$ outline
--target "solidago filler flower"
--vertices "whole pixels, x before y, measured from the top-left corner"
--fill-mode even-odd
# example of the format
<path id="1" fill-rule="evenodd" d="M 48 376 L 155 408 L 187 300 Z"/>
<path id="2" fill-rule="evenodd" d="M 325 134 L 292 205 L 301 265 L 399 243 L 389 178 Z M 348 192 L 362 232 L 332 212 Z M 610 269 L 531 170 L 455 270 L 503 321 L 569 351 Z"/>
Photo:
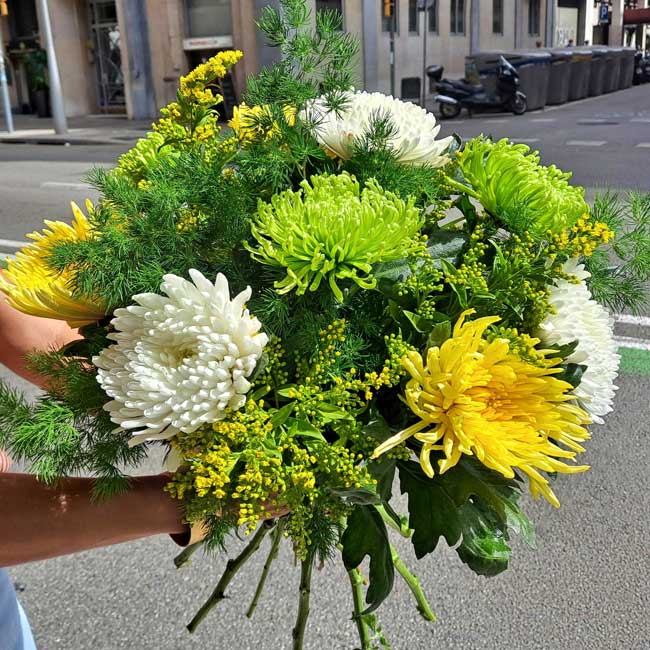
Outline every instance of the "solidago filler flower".
<path id="1" fill-rule="evenodd" d="M 590 437 L 583 425 L 590 423 L 588 415 L 572 402 L 571 385 L 555 377 L 557 360 L 545 360 L 537 366 L 525 361 L 511 351 L 509 342 L 498 337 L 488 343 L 483 337 L 485 331 L 499 317 L 484 317 L 467 323 L 468 310 L 456 323 L 452 337 L 438 347 L 429 348 L 425 359 L 416 351 L 409 351 L 401 362 L 411 377 L 406 388 L 406 401 L 419 421 L 381 444 L 373 453 L 376 458 L 412 436 L 422 444 L 420 461 L 423 471 L 432 478 L 434 471 L 430 456 L 435 451 L 444 455 L 437 463 L 441 474 L 457 464 L 463 454 L 475 456 L 481 463 L 509 478 L 513 478 L 517 469 L 527 475 L 532 493 L 535 497 L 541 494 L 553 505 L 559 506 L 559 501 L 541 472 L 577 473 L 587 470 L 588 466 L 569 465 L 565 461 L 573 460 L 578 452 L 585 451 L 579 443 Z"/>
<path id="2" fill-rule="evenodd" d="M 391 148 L 400 162 L 419 165 L 426 164 L 435 167 L 442 167 L 450 161 L 447 151 L 453 140 L 453 136 L 436 141 L 440 129 L 433 114 L 418 106 L 380 93 L 350 92 L 341 94 L 345 102 L 341 110 L 333 110 L 328 107 L 325 98 L 320 98 L 312 102 L 302 115 L 314 124 L 314 135 L 322 147 L 331 154 L 345 160 L 350 159 L 354 152 L 355 144 L 366 135 L 377 118 L 389 118 L 395 132 L 388 138 L 387 146 Z"/>
<path id="3" fill-rule="evenodd" d="M 15 260 L 8 260 L 8 266 L 4 274 L 0 274 L 0 288 L 6 295 L 10 305 L 21 312 L 35 316 L 67 321 L 71 327 L 77 328 L 98 321 L 104 317 L 105 311 L 101 303 L 88 298 L 73 294 L 71 283 L 71 274 L 66 271 L 60 272 L 51 268 L 48 264 L 48 256 L 56 245 L 64 243 L 84 240 L 89 237 L 91 227 L 86 217 L 78 206 L 73 201 L 71 204 L 74 218 L 71 224 L 58 221 L 45 221 L 46 228 L 41 232 L 34 232 L 26 236 L 34 242 L 17 252 Z M 90 212 L 94 208 L 89 200 L 85 205 Z"/>
<path id="4" fill-rule="evenodd" d="M 274 285 L 281 294 L 295 289 L 300 294 L 318 289 L 322 281 L 327 281 L 337 299 L 342 302 L 343 294 L 338 281 L 350 280 L 366 290 L 376 286 L 376 280 L 372 275 L 373 264 L 401 259 L 417 246 L 416 236 L 424 223 L 420 213 L 411 200 L 405 201 L 380 187 L 372 178 L 362 191 L 358 181 L 347 172 L 340 175 L 313 176 L 310 182 L 303 180 L 300 191 L 287 191 L 273 196 L 270 203 L 260 202 L 251 229 L 258 247 L 247 246 L 253 257 L 264 264 L 286 269 L 286 277 Z"/>
<path id="5" fill-rule="evenodd" d="M 591 275 L 573 258 L 564 265 L 564 272 L 573 276 L 574 280 L 558 279 L 550 290 L 549 302 L 553 310 L 540 325 L 538 336 L 546 347 L 563 346 L 577 341 L 576 349 L 567 357 L 566 362 L 587 365 L 580 382 L 574 392 L 584 409 L 589 413 L 595 423 L 603 423 L 602 417 L 611 411 L 616 388 L 614 383 L 618 374 L 619 358 L 613 330 L 613 319 L 606 309 L 592 298 L 585 281 Z"/>
<path id="6" fill-rule="evenodd" d="M 279 133 L 279 126 L 273 119 L 272 113 L 268 106 L 248 106 L 244 103 L 233 108 L 233 116 L 227 125 L 234 131 L 237 138 L 243 145 L 260 140 L 267 140 Z M 284 119 L 289 126 L 295 125 L 296 108 L 288 105 L 283 107 L 282 111 Z"/>
<path id="7" fill-rule="evenodd" d="M 218 273 L 215 283 L 210 282 L 198 271 L 191 269 L 191 281 L 171 274 L 164 276 L 161 290 L 165 295 L 147 293 L 134 296 L 135 305 L 116 310 L 112 324 L 116 331 L 108 335 L 115 343 L 92 359 L 98 370 L 98 381 L 111 399 L 105 406 L 113 421 L 123 429 L 135 431 L 133 444 L 150 439 L 169 439 L 179 432 L 191 433 L 204 424 L 222 420 L 229 411 L 237 410 L 244 405 L 250 385 L 248 378 L 255 368 L 268 339 L 257 319 L 251 316 L 245 306 L 251 295 L 250 287 L 231 300 L 227 278 Z"/>
<path id="8" fill-rule="evenodd" d="M 514 230 L 520 232 L 527 231 L 537 237 L 544 237 L 549 231 L 554 234 L 571 226 L 589 210 L 584 198 L 584 188 L 571 186 L 568 181 L 572 174 L 563 172 L 553 165 L 546 167 L 539 164 L 540 160 L 538 152 L 530 153 L 529 147 L 523 144 L 514 144 L 505 139 L 495 142 L 481 137 L 469 141 L 459 156 L 459 166 L 465 178 L 471 185 L 482 205 L 490 212 L 497 216 Z"/>

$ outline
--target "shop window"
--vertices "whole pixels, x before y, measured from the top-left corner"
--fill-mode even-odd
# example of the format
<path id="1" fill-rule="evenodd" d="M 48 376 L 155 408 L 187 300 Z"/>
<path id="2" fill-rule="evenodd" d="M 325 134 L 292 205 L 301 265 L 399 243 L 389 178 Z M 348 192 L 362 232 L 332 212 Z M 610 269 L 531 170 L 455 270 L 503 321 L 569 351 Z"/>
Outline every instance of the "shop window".
<path id="1" fill-rule="evenodd" d="M 231 0 L 185 0 L 186 4 L 187 28 L 187 36 L 194 37 L 226 36 L 232 34 Z"/>
<path id="2" fill-rule="evenodd" d="M 450 5 L 450 33 L 461 35 L 465 34 L 465 0 L 451 0 Z"/>
<path id="3" fill-rule="evenodd" d="M 540 24 L 541 4 L 541 0 L 530 0 L 529 4 L 528 25 L 528 31 L 529 35 L 540 35 Z"/>

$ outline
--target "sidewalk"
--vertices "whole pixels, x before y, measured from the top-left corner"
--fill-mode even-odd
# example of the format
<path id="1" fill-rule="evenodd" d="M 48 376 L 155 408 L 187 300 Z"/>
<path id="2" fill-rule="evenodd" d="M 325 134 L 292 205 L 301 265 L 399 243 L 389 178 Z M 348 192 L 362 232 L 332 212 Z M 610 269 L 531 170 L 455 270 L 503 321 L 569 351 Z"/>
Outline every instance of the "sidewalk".
<path id="1" fill-rule="evenodd" d="M 110 145 L 134 142 L 138 139 L 145 136 L 146 132 L 151 129 L 151 120 L 135 121 L 119 115 L 92 115 L 68 119 L 68 133 L 64 135 L 57 135 L 54 130 L 52 118 L 40 118 L 30 115 L 14 115 L 14 133 L 6 133 L 4 119 L 0 117 L 0 143 L 12 143 L 74 145 Z"/>

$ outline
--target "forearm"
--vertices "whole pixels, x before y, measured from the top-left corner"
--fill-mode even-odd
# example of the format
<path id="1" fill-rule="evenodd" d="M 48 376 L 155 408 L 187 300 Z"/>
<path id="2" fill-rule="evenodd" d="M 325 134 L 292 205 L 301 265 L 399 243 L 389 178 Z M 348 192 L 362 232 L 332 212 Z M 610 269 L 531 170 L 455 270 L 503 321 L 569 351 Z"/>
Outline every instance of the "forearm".
<path id="1" fill-rule="evenodd" d="M 0 567 L 62 555 L 164 533 L 181 535 L 187 532 L 187 526 L 182 523 L 182 514 L 177 501 L 171 499 L 162 491 L 167 478 L 163 476 L 150 476 L 133 479 L 132 490 L 102 502 L 93 501 L 91 497 L 93 481 L 87 478 L 64 478 L 54 487 L 45 486 L 29 474 L 5 474 L 0 476 Z"/>

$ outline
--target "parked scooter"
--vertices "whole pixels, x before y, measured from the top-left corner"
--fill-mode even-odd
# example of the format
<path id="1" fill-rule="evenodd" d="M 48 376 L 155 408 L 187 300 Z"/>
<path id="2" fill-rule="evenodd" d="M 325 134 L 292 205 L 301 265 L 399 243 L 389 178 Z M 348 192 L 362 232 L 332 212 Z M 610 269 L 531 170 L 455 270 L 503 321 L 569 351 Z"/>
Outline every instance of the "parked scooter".
<path id="1" fill-rule="evenodd" d="M 520 79 L 517 70 L 501 55 L 497 75 L 496 94 L 488 94 L 484 86 L 471 84 L 464 80 L 454 81 L 442 79 L 443 66 L 430 66 L 427 70 L 427 75 L 434 81 L 437 94 L 434 99 L 439 105 L 439 110 L 442 118 L 453 118 L 458 116 L 464 107 L 471 113 L 492 110 L 508 110 L 519 116 L 527 111 L 527 96 L 519 90 Z"/>

